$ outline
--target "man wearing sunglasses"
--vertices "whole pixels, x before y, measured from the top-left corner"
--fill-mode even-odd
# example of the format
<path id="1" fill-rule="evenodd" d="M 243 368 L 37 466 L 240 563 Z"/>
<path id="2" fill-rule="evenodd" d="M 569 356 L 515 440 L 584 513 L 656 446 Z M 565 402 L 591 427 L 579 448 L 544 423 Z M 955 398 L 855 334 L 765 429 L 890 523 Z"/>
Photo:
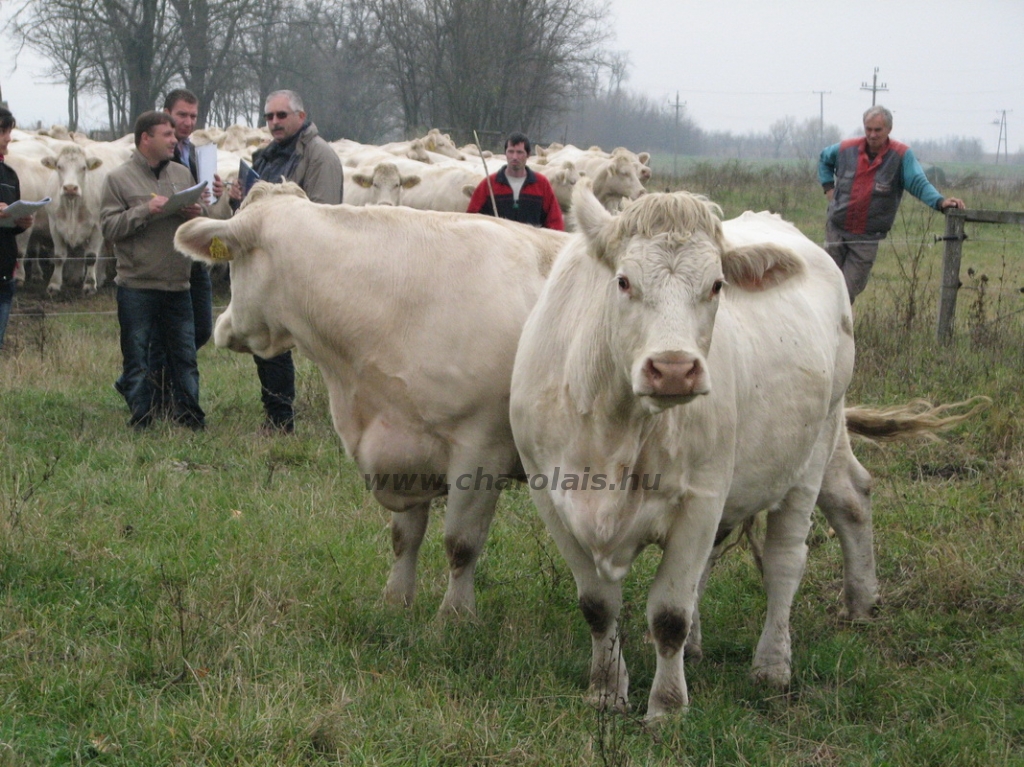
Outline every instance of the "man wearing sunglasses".
<path id="1" fill-rule="evenodd" d="M 313 202 L 333 205 L 342 203 L 344 178 L 340 159 L 328 143 L 318 135 L 318 129 L 307 117 L 301 97 L 292 90 L 279 90 L 272 93 L 266 98 L 264 116 L 273 140 L 270 144 L 254 153 L 252 166 L 261 179 L 275 184 L 285 180 L 298 184 Z M 254 356 L 262 390 L 262 400 L 266 416 L 262 431 L 266 433 L 293 433 L 294 426 L 295 370 L 290 350 L 269 360 Z M 243 199 L 241 184 L 237 181 L 232 185 L 229 193 L 234 207 Z"/>

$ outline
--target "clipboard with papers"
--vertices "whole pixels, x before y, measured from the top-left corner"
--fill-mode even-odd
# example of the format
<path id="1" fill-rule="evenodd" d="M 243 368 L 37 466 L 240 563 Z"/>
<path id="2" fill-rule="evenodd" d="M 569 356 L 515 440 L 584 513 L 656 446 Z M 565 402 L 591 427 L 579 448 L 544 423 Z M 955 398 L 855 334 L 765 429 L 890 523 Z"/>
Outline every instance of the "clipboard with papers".
<path id="1" fill-rule="evenodd" d="M 169 197 L 163 207 L 159 217 L 163 217 L 171 215 L 183 209 L 200 201 L 203 193 L 207 185 L 207 181 L 202 181 L 186 189 L 175 193 Z"/>
<path id="2" fill-rule="evenodd" d="M 239 162 L 239 172 L 238 177 L 241 187 L 243 197 L 248 193 L 254 183 L 262 177 L 243 159 Z"/>
<path id="3" fill-rule="evenodd" d="M 38 201 L 31 201 L 19 200 L 12 203 L 4 210 L 4 217 L 0 218 L 0 227 L 9 228 L 14 228 L 18 219 L 33 215 L 51 202 L 51 197 L 46 197 Z"/>

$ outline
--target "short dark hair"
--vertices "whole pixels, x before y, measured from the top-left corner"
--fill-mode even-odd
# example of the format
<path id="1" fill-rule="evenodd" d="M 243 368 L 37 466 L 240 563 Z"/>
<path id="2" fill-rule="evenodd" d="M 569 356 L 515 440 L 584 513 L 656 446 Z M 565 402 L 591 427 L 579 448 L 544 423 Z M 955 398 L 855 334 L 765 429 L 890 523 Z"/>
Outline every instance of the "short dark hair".
<path id="1" fill-rule="evenodd" d="M 179 88 L 171 91 L 166 95 L 163 106 L 164 110 L 170 112 L 178 101 L 183 101 L 190 105 L 196 105 L 199 101 L 198 97 L 190 90 L 183 88 Z"/>
<path id="2" fill-rule="evenodd" d="M 146 133 L 152 136 L 152 129 L 158 125 L 163 124 L 167 124 L 174 127 L 175 123 L 172 117 L 163 111 L 146 111 L 136 119 L 134 130 L 135 147 L 139 147 L 141 140 L 142 134 Z"/>
<path id="3" fill-rule="evenodd" d="M 528 156 L 532 153 L 532 146 L 529 138 L 523 132 L 512 132 L 506 140 L 504 148 L 507 150 L 510 146 L 514 146 L 522 143 Z"/>
<path id="4" fill-rule="evenodd" d="M 0 106 L 0 130 L 5 132 L 16 127 L 16 121 L 11 111 L 4 107 Z"/>

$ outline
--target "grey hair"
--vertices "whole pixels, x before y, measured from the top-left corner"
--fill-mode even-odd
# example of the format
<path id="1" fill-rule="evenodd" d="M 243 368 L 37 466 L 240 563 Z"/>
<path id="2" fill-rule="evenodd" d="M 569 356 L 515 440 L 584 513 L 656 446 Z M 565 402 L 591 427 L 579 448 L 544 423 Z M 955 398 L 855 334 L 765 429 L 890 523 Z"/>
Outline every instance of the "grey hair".
<path id="1" fill-rule="evenodd" d="M 893 125 L 893 116 L 890 110 L 880 105 L 875 105 L 866 110 L 863 115 L 863 121 L 865 124 L 868 120 L 877 116 L 882 118 L 887 128 L 891 129 Z"/>
<path id="2" fill-rule="evenodd" d="M 289 107 L 295 112 L 305 112 L 302 99 L 299 94 L 291 90 L 284 89 L 271 92 L 266 98 L 265 105 L 272 99 L 279 96 L 284 96 L 288 98 L 289 102 Z"/>

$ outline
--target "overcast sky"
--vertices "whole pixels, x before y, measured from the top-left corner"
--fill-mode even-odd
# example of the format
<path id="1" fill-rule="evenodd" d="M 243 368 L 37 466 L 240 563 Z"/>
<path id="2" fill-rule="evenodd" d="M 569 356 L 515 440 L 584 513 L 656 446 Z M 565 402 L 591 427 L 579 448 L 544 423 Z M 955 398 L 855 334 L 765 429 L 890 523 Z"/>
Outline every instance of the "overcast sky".
<path id="1" fill-rule="evenodd" d="M 879 83 L 887 87 L 876 99 L 895 113 L 894 137 L 906 141 L 961 136 L 980 138 L 986 151 L 996 152 L 1001 114 L 1005 110 L 1009 153 L 1024 150 L 1024 0 L 729 0 L 610 0 L 616 38 L 608 46 L 628 53 L 631 65 L 627 87 L 645 93 L 669 111 L 677 93 L 688 114 L 701 129 L 764 133 L 773 122 L 790 115 L 800 121 L 821 116 L 822 106 L 826 123 L 838 125 L 844 136 L 854 135 L 873 94 L 861 86 L 871 83 L 877 66 Z M 21 124 L 66 122 L 66 93 L 62 87 L 40 85 L 43 63 L 24 54 L 13 74 L 13 47 L 10 35 L 0 35 L 0 86 Z M 83 108 L 83 124 L 94 128 L 105 122 L 105 110 L 95 102 Z"/>

